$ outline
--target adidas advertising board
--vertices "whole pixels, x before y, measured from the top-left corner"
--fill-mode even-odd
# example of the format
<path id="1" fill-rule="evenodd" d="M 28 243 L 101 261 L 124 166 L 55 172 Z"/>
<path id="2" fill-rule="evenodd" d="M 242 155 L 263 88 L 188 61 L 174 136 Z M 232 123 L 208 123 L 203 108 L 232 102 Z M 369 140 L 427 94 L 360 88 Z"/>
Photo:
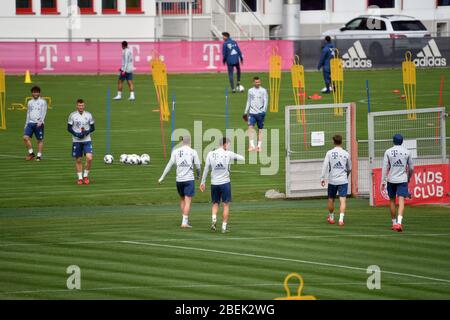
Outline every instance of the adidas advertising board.
<path id="1" fill-rule="evenodd" d="M 339 51 L 339 55 L 342 59 L 344 64 L 344 68 L 358 70 L 367 70 L 381 68 L 401 68 L 401 63 L 405 60 L 405 51 L 411 51 L 413 55 L 412 59 L 418 68 L 429 68 L 448 67 L 450 58 L 450 44 L 449 37 L 438 37 L 436 38 L 392 39 L 334 39 L 333 44 Z M 300 55 L 303 65 L 306 70 L 316 70 L 324 40 L 302 40 L 294 42 L 294 54 Z M 375 55 L 377 50 L 370 50 L 375 47 L 384 49 Z"/>
<path id="2" fill-rule="evenodd" d="M 431 39 L 425 47 L 416 55 L 418 57 L 413 60 L 417 67 L 443 67 L 447 65 L 446 58 L 442 57 L 441 53 L 434 39 Z"/>
<path id="3" fill-rule="evenodd" d="M 368 58 L 359 40 L 353 43 L 353 44 L 342 57 L 344 64 L 344 68 L 351 69 L 351 68 L 360 69 L 365 69 L 372 68 L 372 60 Z"/>

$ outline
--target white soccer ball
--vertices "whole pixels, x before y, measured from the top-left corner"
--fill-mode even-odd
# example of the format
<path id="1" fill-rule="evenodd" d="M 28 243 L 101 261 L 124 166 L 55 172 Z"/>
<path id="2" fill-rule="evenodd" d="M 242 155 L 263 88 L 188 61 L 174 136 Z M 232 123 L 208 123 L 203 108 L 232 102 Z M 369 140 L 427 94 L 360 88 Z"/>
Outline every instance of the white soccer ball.
<path id="1" fill-rule="evenodd" d="M 139 156 L 135 155 L 137 154 L 132 154 L 131 156 L 130 154 L 130 159 L 129 163 L 135 165 L 139 164 L 140 163 L 140 159 Z"/>
<path id="2" fill-rule="evenodd" d="M 127 154 L 121 154 L 120 157 L 119 161 L 121 162 L 119 163 L 126 163 L 127 158 Z"/>
<path id="3" fill-rule="evenodd" d="M 240 85 L 239 84 L 236 88 L 237 92 L 244 92 L 245 90 L 244 86 Z"/>
<path id="4" fill-rule="evenodd" d="M 148 165 L 150 162 L 150 156 L 147 154 L 143 154 L 140 156 L 141 164 L 146 165 Z"/>
<path id="5" fill-rule="evenodd" d="M 132 159 L 133 159 L 132 155 L 126 155 L 126 158 L 124 163 L 128 164 L 132 164 Z"/>
<path id="6" fill-rule="evenodd" d="M 107 164 L 112 164 L 114 160 L 113 156 L 109 154 L 107 155 L 105 155 L 104 158 L 104 163 Z"/>

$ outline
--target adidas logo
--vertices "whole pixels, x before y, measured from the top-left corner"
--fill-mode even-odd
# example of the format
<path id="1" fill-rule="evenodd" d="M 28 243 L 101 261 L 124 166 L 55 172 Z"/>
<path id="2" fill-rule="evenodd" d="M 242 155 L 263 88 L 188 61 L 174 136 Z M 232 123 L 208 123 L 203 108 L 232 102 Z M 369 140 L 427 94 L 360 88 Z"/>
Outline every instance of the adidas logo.
<path id="1" fill-rule="evenodd" d="M 434 39 L 431 39 L 425 47 L 417 54 L 417 58 L 413 60 L 417 67 L 423 67 L 435 67 L 433 66 L 439 67 L 447 65 L 446 58 L 442 57 L 439 49 Z"/>
<path id="2" fill-rule="evenodd" d="M 354 43 L 342 57 L 344 64 L 344 68 L 357 68 L 361 69 L 366 68 L 372 68 L 372 60 L 368 59 L 363 49 L 360 41 L 359 40 L 355 42 Z"/>
<path id="3" fill-rule="evenodd" d="M 397 160 L 392 166 L 395 167 L 403 167 L 403 163 L 402 163 L 401 159 Z"/>
<path id="4" fill-rule="evenodd" d="M 185 160 L 184 160 L 178 165 L 181 167 L 190 167 L 191 165 Z"/>
<path id="5" fill-rule="evenodd" d="M 222 163 L 218 163 L 215 167 L 216 170 L 225 169 L 224 165 Z"/>
<path id="6" fill-rule="evenodd" d="M 343 167 L 342 163 L 339 161 L 332 167 L 335 169 L 342 169 Z"/>

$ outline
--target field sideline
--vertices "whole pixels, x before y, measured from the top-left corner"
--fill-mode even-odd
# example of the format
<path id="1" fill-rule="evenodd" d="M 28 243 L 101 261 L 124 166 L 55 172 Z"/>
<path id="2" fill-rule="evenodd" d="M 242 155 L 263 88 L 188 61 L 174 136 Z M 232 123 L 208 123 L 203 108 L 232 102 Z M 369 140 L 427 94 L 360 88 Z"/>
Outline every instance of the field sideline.
<path id="1" fill-rule="evenodd" d="M 135 76 L 137 102 L 112 102 L 111 149 L 116 161 L 111 167 L 102 163 L 105 150 L 105 108 L 107 87 L 115 94 L 116 76 L 34 76 L 33 83 L 41 86 L 43 96 L 52 96 L 53 109 L 49 110 L 46 121 L 44 154 L 42 163 L 24 161 L 26 151 L 22 141 L 25 111 L 7 111 L 7 131 L 0 131 L 0 273 L 0 299 L 271 299 L 285 295 L 282 282 L 289 272 L 301 273 L 305 280 L 304 294 L 323 299 L 450 299 L 450 208 L 434 206 L 407 208 L 404 233 L 392 233 L 387 208 L 370 208 L 367 199 L 350 199 L 345 228 L 325 224 L 326 204 L 324 200 L 265 200 L 264 191 L 275 188 L 284 193 L 284 106 L 293 104 L 290 74 L 283 73 L 280 112 L 267 114 L 266 127 L 280 129 L 280 167 L 277 176 L 260 176 L 260 165 L 240 164 L 232 166 L 233 200 L 229 226 L 232 233 L 224 234 L 210 232 L 209 178 L 206 193 L 197 192 L 191 214 L 192 230 L 179 230 L 180 217 L 173 170 L 161 186 L 156 183 L 166 163 L 163 156 L 159 121 L 154 88 L 149 74 Z M 177 97 L 176 127 L 192 130 L 194 121 L 203 121 L 203 129 L 225 127 L 225 90 L 227 79 L 225 74 L 169 74 L 169 93 L 175 92 Z M 390 91 L 401 88 L 401 70 L 376 71 L 346 71 L 344 101 L 357 102 L 357 139 L 367 139 L 367 113 L 365 80 L 370 79 L 372 111 L 405 109 L 404 101 Z M 93 133 L 94 160 L 90 186 L 77 186 L 69 134 L 66 130 L 67 117 L 75 108 L 75 100 L 80 97 L 86 100 L 87 108 L 95 117 L 97 130 Z M 417 69 L 417 107 L 435 107 L 439 99 L 438 90 L 441 75 L 450 69 Z M 7 106 L 14 102 L 22 102 L 32 86 L 23 84 L 23 77 L 7 76 Z M 230 127 L 245 129 L 247 125 L 241 120 L 246 97 L 245 93 L 230 96 Z M 150 166 L 126 166 L 117 162 L 121 153 L 150 153 Z M 69 291 L 66 287 L 68 265 L 79 265 L 82 273 L 82 290 Z M 368 290 L 366 268 L 377 264 L 382 270 L 381 290 Z M 323 86 L 321 73 L 307 72 L 307 94 L 319 91 Z M 253 73 L 244 73 L 242 83 L 248 90 Z M 444 89 L 444 105 L 450 105 L 449 89 Z M 169 146 L 170 122 L 165 125 L 165 139 Z M 260 74 L 264 86 L 268 88 L 267 74 Z M 316 103 L 333 102 L 331 95 Z M 450 136 L 450 124 L 447 120 L 447 136 Z"/>

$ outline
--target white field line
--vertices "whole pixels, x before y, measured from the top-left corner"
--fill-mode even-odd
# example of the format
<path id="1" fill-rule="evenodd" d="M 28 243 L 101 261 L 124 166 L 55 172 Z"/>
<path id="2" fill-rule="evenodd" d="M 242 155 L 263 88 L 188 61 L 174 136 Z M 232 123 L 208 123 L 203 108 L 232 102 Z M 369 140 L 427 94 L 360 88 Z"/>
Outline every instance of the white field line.
<path id="1" fill-rule="evenodd" d="M 366 273 L 368 269 L 364 268 L 350 266 L 334 264 L 312 261 L 270 256 L 243 253 L 228 251 L 217 250 L 182 246 L 178 246 L 152 243 L 131 241 L 122 241 L 122 243 L 127 244 L 140 245 L 147 246 L 160 247 L 174 249 L 197 251 L 214 253 L 228 255 L 241 256 L 260 259 L 282 261 L 300 263 L 305 264 L 316 265 L 326 267 L 338 268 L 352 270 L 362 271 Z M 382 273 L 387 274 L 408 277 L 428 280 L 440 282 L 450 283 L 450 280 L 405 273 L 396 272 L 381 270 Z"/>
<path id="2" fill-rule="evenodd" d="M 289 239 L 316 239 L 329 238 L 356 237 L 381 238 L 398 236 L 397 233 L 383 235 L 375 234 L 370 235 L 360 234 L 334 235 L 302 236 L 292 236 L 270 237 L 233 237 L 211 238 L 207 239 L 203 238 L 178 238 L 156 239 L 121 240 L 90 241 L 76 241 L 40 243 L 12 243 L 0 244 L 0 247 L 23 246 L 38 246 L 61 245 L 104 244 L 109 244 L 129 242 L 144 243 L 144 241 L 161 242 L 175 242 L 179 241 L 183 242 L 190 241 L 226 241 L 230 240 L 237 241 L 247 240 L 245 241 L 266 240 Z M 450 236 L 450 233 L 444 233 L 440 234 L 403 234 L 402 237 L 408 236 L 427 237 L 433 237 Z M 321 227 L 302 227 L 305 229 L 324 229 Z M 119 233 L 141 233 L 141 231 L 137 232 L 124 232 Z"/>
<path id="3" fill-rule="evenodd" d="M 82 288 L 76 292 L 95 291 L 125 290 L 139 290 L 158 289 L 165 288 L 169 289 L 184 288 L 189 288 L 230 287 L 234 287 L 238 288 L 243 287 L 264 287 L 262 286 L 271 287 L 281 287 L 283 283 L 278 283 L 243 284 L 239 283 L 233 284 L 199 284 L 177 285 L 172 286 L 168 285 L 154 286 L 128 286 L 106 287 L 88 288 L 86 289 Z M 41 293 L 62 292 L 73 292 L 73 290 L 65 289 L 50 289 L 48 290 L 34 290 L 12 291 L 0 292 L 0 295 L 23 294 Z M 366 281 L 362 281 L 360 282 L 343 282 L 321 283 L 308 282 L 308 287 L 317 286 L 361 286 L 366 287 Z M 447 283 L 425 282 L 399 282 L 397 283 L 383 283 L 383 286 L 414 285 L 448 285 Z"/>

